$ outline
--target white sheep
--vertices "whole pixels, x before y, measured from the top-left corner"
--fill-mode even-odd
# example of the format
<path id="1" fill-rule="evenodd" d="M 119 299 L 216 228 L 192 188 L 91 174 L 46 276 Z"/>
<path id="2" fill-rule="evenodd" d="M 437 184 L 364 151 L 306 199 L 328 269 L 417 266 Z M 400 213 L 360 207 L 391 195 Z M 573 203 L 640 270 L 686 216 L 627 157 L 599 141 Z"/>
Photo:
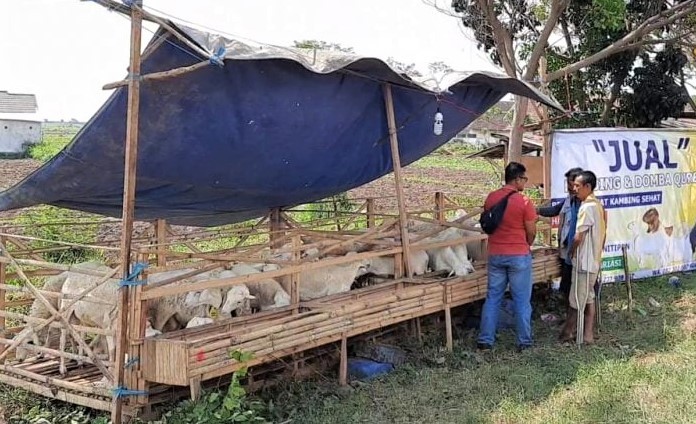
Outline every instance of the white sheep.
<path id="1" fill-rule="evenodd" d="M 299 281 L 299 296 L 301 301 L 305 301 L 315 299 L 334 294 L 346 292 L 350 290 L 351 286 L 357 277 L 365 273 L 366 266 L 365 261 L 360 260 L 342 264 L 332 265 L 322 268 L 314 269 L 300 272 Z M 281 283 L 286 292 L 290 292 L 291 278 L 289 275 L 282 277 Z"/>
<path id="2" fill-rule="evenodd" d="M 289 305 L 291 300 L 288 292 L 274 279 L 269 278 L 258 281 L 246 283 L 249 291 L 258 301 L 259 307 L 262 311 Z M 237 275 L 246 275 L 258 273 L 258 270 L 246 264 L 240 263 L 232 267 L 231 271 Z M 264 272 L 280 268 L 276 264 L 270 264 L 262 268 Z"/>
<path id="3" fill-rule="evenodd" d="M 469 260 L 466 243 L 462 243 L 451 246 L 431 249 L 426 250 L 430 260 L 430 267 L 435 271 L 448 271 L 450 276 L 453 275 L 461 276 L 466 275 L 474 271 L 473 266 Z M 465 236 L 462 229 L 450 227 L 438 233 L 423 240 L 423 243 L 431 243 L 450 240 L 459 239 Z"/>
<path id="4" fill-rule="evenodd" d="M 368 259 L 365 261 L 366 265 L 365 273 L 370 273 L 379 276 L 391 276 L 395 275 L 395 260 L 393 256 L 381 256 Z M 416 275 L 421 275 L 426 273 L 428 269 L 429 259 L 427 252 L 421 250 L 410 252 L 410 262 L 413 274 Z"/>
<path id="5" fill-rule="evenodd" d="M 115 331 L 117 314 L 117 302 L 118 280 L 111 278 L 74 303 L 70 308 L 65 310 L 67 318 L 71 323 L 100 328 L 111 331 Z M 100 277 L 71 272 L 67 272 L 67 277 L 64 281 L 61 292 L 68 298 L 60 300 L 60 307 L 64 308 L 73 301 L 69 297 L 80 295 L 89 287 L 101 279 Z M 108 335 L 106 339 L 108 356 L 111 362 L 115 356 L 115 343 L 113 335 Z M 61 328 L 60 348 L 64 352 L 67 335 L 66 328 Z M 106 273 L 112 270 L 107 265 L 93 264 L 94 270 Z M 61 357 L 59 369 L 61 374 L 66 374 L 65 357 Z"/>
<path id="6" fill-rule="evenodd" d="M 16 335 L 17 338 L 24 337 L 29 333 L 29 337 L 25 338 L 24 343 L 32 341 L 34 345 L 41 345 L 40 339 L 44 339 L 43 345 L 47 347 L 50 339 L 50 327 L 45 327 L 38 331 L 35 329 L 40 324 L 32 323 L 27 323 L 24 329 Z M 67 272 L 50 277 L 45 281 L 41 290 L 56 293 L 60 293 L 63 285 L 67 277 Z M 33 318 L 44 319 L 49 319 L 52 315 L 41 300 L 35 299 L 30 308 L 28 316 Z M 21 361 L 26 359 L 29 355 L 30 351 L 20 346 L 16 348 L 15 357 Z M 59 309 L 60 299 L 57 297 L 45 297 L 54 309 Z M 31 336 L 31 340 L 27 339 Z"/>

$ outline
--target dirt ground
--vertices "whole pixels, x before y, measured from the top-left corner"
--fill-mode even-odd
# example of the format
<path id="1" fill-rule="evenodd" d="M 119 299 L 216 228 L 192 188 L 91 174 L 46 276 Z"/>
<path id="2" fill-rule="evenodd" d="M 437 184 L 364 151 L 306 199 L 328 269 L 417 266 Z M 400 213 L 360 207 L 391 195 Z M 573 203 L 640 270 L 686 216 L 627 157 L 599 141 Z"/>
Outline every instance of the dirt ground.
<path id="1" fill-rule="evenodd" d="M 434 192 L 441 191 L 465 206 L 482 203 L 488 193 L 491 180 L 490 174 L 474 170 L 455 170 L 443 168 L 424 168 L 412 166 L 403 168 L 405 202 L 409 211 L 434 209 Z M 349 198 L 379 198 L 376 203 L 378 212 L 397 211 L 397 205 L 395 185 L 393 173 L 367 184 L 349 191 Z"/>
<path id="2" fill-rule="evenodd" d="M 473 170 L 456 170 L 438 167 L 429 168 L 414 166 L 410 166 L 403 169 L 405 199 L 408 210 L 428 210 L 434 208 L 434 195 L 435 191 L 441 191 L 463 202 L 465 206 L 481 203 L 487 193 L 491 177 L 489 173 Z M 376 203 L 377 212 L 395 212 L 397 208 L 396 194 L 393 173 L 348 192 L 349 198 L 363 198 L 372 197 L 378 199 Z M 40 166 L 42 162 L 32 159 L 7 159 L 0 161 L 0 190 L 4 190 L 19 182 Z M 15 215 L 18 211 L 0 213 L 0 218 L 7 218 Z"/>

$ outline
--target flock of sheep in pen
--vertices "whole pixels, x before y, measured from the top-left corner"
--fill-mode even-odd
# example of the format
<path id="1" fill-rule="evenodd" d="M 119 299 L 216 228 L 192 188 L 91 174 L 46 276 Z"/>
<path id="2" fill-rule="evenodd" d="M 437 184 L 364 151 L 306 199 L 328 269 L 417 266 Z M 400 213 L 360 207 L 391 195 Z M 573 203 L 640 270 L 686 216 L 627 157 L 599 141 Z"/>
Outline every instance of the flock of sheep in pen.
<path id="1" fill-rule="evenodd" d="M 250 314 L 255 310 L 263 311 L 290 305 L 290 275 L 277 279 L 269 278 L 254 282 L 236 285 L 228 289 L 208 289 L 154 299 L 148 302 L 146 337 L 177 330 L 209 324 L 217 320 Z M 299 296 L 301 302 L 349 291 L 359 277 L 368 276 L 390 277 L 395 274 L 394 257 L 376 257 L 299 272 Z M 441 271 L 460 276 L 475 271 L 471 262 L 483 259 L 482 244 L 478 241 L 427 250 L 412 250 L 410 260 L 414 275 L 420 275 L 429 271 Z M 116 327 L 118 279 L 111 279 L 90 292 L 66 311 L 71 324 L 103 329 L 112 334 Z M 72 299 L 104 278 L 72 271 L 66 272 L 47 278 L 42 290 L 62 294 L 48 299 L 57 311 L 70 303 Z M 264 272 L 281 268 L 277 263 L 237 263 L 231 266 L 201 273 L 173 284 L 189 284 Z M 480 235 L 480 232 L 450 227 L 421 241 L 429 243 Z M 26 336 L 35 345 L 47 345 L 51 342 L 50 328 L 35 329 L 39 324 L 28 323 L 19 336 Z M 115 356 L 115 336 L 95 337 L 89 346 L 112 362 Z M 155 283 L 173 279 L 191 273 L 195 269 L 187 268 L 171 271 L 148 273 L 146 282 Z M 51 315 L 44 305 L 36 299 L 31 306 L 29 314 L 32 318 L 48 319 Z M 108 266 L 94 262 L 87 262 L 75 266 L 85 270 L 106 274 L 113 270 Z M 265 257 L 276 262 L 291 260 L 291 253 L 272 253 L 269 249 Z M 437 230 L 437 224 L 420 224 L 412 226 L 413 234 Z M 301 255 L 308 259 L 320 259 L 316 248 L 307 248 Z M 60 350 L 65 352 L 68 330 L 60 328 Z M 356 245 L 343 255 L 350 255 L 369 249 L 369 245 Z M 25 360 L 29 354 L 26 349 L 19 347 L 16 352 L 16 359 Z M 65 358 L 60 359 L 60 374 L 67 373 Z M 473 226 L 477 223 L 470 220 L 465 223 Z"/>

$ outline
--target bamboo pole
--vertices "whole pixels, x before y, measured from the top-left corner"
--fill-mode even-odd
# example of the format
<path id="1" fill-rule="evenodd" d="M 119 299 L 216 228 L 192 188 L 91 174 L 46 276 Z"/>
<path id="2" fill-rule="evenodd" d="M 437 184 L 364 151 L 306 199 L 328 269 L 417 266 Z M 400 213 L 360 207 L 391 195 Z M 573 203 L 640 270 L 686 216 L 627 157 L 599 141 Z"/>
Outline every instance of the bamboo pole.
<path id="1" fill-rule="evenodd" d="M 170 70 L 160 72 L 156 72 L 144 75 L 141 77 L 141 81 L 146 81 L 167 79 L 189 73 L 210 65 L 209 59 L 204 61 L 200 62 L 193 65 L 181 67 Z M 125 79 L 123 80 L 106 84 L 101 88 L 104 90 L 109 90 L 128 85 L 129 79 Z"/>
<path id="2" fill-rule="evenodd" d="M 280 208 L 273 208 L 270 212 L 269 220 L 270 244 L 271 248 L 279 248 L 282 246 L 282 242 L 280 240 L 282 228 L 281 223 L 281 212 Z"/>
<path id="3" fill-rule="evenodd" d="M 544 198 L 549 199 L 551 196 L 551 143 L 550 139 L 551 129 L 551 124 L 549 118 L 548 106 L 544 104 L 541 104 L 542 133 L 543 139 L 543 157 L 542 161 L 543 167 Z M 545 56 L 540 57 L 539 71 L 541 82 L 541 92 L 548 93 L 548 83 L 546 82 L 547 72 L 547 60 Z"/>
<path id="4" fill-rule="evenodd" d="M 375 199 L 373 198 L 368 198 L 366 202 L 366 206 L 367 210 L 366 209 L 367 217 L 367 227 L 370 228 L 374 228 L 376 223 L 375 218 Z"/>
<path id="5" fill-rule="evenodd" d="M 344 333 L 341 338 L 340 360 L 339 371 L 339 384 L 342 386 L 346 386 L 348 377 L 348 365 L 347 342 L 347 338 Z"/>
<path id="6" fill-rule="evenodd" d="M 406 276 L 410 278 L 413 275 L 410 260 L 410 242 L 407 228 L 408 224 L 407 220 L 408 218 L 403 189 L 403 178 L 401 172 L 401 166 L 397 132 L 394 106 L 393 101 L 391 85 L 387 83 L 383 86 L 385 106 L 386 110 L 394 174 L 397 200 L 399 212 L 400 232 L 403 251 L 403 261 L 405 266 Z"/>
<path id="7" fill-rule="evenodd" d="M 0 288 L 0 312 L 6 312 L 7 303 L 6 302 L 6 292 L 4 288 Z M 6 266 L 4 263 L 0 263 L 0 285 L 5 285 L 6 279 Z M 0 316 L 0 333 L 4 333 L 6 326 L 6 321 L 4 316 Z M 0 245 L 5 247 L 5 238 L 0 236 Z M 4 354 L 5 346 L 1 346 L 0 349 L 0 355 Z"/>
<path id="8" fill-rule="evenodd" d="M 122 264 L 121 273 L 124 279 L 128 276 L 130 269 L 131 246 L 134 216 L 135 196 L 137 168 L 139 116 L 142 19 L 142 0 L 134 0 L 131 7 L 130 73 L 128 88 L 128 98 L 125 149 L 123 199 L 121 243 L 120 248 Z M 115 383 L 116 387 L 123 387 L 125 374 L 124 369 L 125 357 L 128 341 L 128 300 L 129 291 L 127 286 L 119 289 L 116 332 Z M 115 424 L 122 424 L 123 398 L 115 396 L 113 400 L 113 408 L 110 420 Z"/>
<path id="9" fill-rule="evenodd" d="M 446 221 L 445 210 L 446 212 L 445 203 L 445 195 L 441 192 L 435 192 L 435 212 L 434 216 L 435 220 L 441 223 Z"/>
<path id="10" fill-rule="evenodd" d="M 162 219 L 157 219 L 155 223 L 156 238 L 157 248 L 157 266 L 166 266 L 166 255 L 167 247 L 166 249 L 167 235 L 167 225 L 166 220 Z"/>

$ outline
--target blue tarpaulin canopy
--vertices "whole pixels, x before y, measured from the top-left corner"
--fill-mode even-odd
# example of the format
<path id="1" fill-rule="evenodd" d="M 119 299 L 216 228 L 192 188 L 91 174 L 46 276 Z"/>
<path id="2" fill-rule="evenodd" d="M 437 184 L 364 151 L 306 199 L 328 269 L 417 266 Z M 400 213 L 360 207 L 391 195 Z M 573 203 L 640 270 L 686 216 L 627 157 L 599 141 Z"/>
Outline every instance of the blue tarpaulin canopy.
<path id="1" fill-rule="evenodd" d="M 531 98 L 560 109 L 559 105 L 528 84 L 502 75 L 480 72 L 451 72 L 438 82 L 414 79 L 395 71 L 381 60 L 334 52 L 304 50 L 241 42 L 172 23 L 173 28 L 214 56 L 224 58 L 224 66 L 211 65 L 175 77 L 158 80 L 142 80 L 141 89 L 135 218 L 141 220 L 165 218 L 173 224 L 207 226 L 237 222 L 264 215 L 271 208 L 292 206 L 320 199 L 363 185 L 393 171 L 383 93 L 384 82 L 392 84 L 401 161 L 406 166 L 441 146 L 509 92 Z M 62 152 L 15 186 L 0 194 L 0 211 L 45 204 L 116 217 L 121 217 L 127 102 L 127 87 L 120 87 L 112 95 Z M 208 60 L 172 35 L 159 30 L 143 53 L 142 74 L 171 70 Z M 433 122 L 438 106 L 444 117 L 444 132 L 440 135 L 433 134 Z"/>

